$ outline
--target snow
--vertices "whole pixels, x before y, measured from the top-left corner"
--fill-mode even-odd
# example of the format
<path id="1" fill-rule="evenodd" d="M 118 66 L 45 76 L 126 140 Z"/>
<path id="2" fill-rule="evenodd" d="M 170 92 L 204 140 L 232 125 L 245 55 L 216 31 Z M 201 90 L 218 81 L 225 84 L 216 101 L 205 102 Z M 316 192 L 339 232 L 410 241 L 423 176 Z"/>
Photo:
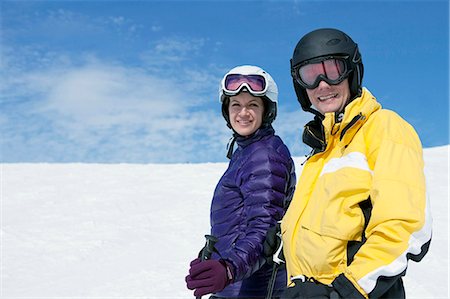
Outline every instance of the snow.
<path id="1" fill-rule="evenodd" d="M 184 279 L 190 262 L 204 244 L 204 235 L 209 233 L 209 205 L 214 188 L 218 180 L 227 167 L 226 163 L 194 164 L 2 164 L 1 180 L 1 298 L 193 298 L 192 292 L 186 289 Z M 449 146 L 424 149 L 426 177 L 434 222 L 433 239 L 429 253 L 420 264 L 411 262 L 405 280 L 407 298 L 449 298 L 448 279 L 449 253 L 448 249 L 449 181 Z M 295 158 L 297 172 L 301 171 L 300 164 L 304 158 Z"/>

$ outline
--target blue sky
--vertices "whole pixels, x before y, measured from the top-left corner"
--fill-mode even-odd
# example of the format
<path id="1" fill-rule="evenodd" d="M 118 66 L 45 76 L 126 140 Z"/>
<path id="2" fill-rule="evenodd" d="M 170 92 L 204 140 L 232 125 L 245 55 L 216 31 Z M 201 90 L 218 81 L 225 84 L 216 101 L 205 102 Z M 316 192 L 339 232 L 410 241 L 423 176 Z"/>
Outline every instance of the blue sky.
<path id="1" fill-rule="evenodd" d="M 0 114 L 2 162 L 173 163 L 226 162 L 226 145 L 231 135 L 221 115 L 217 91 L 221 76 L 237 64 L 258 64 L 273 76 L 279 87 L 279 112 L 273 126 L 296 157 L 310 151 L 301 141 L 302 127 L 313 116 L 302 111 L 296 99 L 290 76 L 289 63 L 293 50 L 300 37 L 311 30 L 322 27 L 335 27 L 347 32 L 359 45 L 365 68 L 363 83 L 377 98 L 384 108 L 394 110 L 415 127 L 425 148 L 449 143 L 449 1 L 435 1 L 0 1 L 1 31 L 1 109 Z"/>

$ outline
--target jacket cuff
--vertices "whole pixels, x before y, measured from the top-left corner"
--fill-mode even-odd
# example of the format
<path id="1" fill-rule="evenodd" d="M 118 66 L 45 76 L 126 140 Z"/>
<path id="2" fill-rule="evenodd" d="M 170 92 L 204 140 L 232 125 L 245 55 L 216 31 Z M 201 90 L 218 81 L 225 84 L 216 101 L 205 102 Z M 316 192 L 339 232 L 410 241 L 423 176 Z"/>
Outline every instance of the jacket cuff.
<path id="1" fill-rule="evenodd" d="M 227 278 L 227 285 L 233 283 L 234 276 L 233 273 L 233 267 L 228 261 L 224 260 L 220 260 L 223 265 L 225 266 Z"/>
<path id="2" fill-rule="evenodd" d="M 338 292 L 341 298 L 363 299 L 366 298 L 363 294 L 361 294 L 358 290 L 348 278 L 342 273 L 333 281 L 332 285 L 334 289 Z"/>

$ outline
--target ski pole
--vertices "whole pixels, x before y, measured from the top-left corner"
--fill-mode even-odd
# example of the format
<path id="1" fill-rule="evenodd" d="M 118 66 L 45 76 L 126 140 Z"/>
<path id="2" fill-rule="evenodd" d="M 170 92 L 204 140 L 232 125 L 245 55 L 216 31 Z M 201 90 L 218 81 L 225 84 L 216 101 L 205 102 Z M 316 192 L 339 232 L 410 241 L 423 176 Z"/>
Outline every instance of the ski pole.
<path id="1" fill-rule="evenodd" d="M 267 297 L 266 295 L 265 299 L 271 299 L 272 297 L 274 287 L 277 273 L 280 265 L 275 263 L 273 265 L 271 277 L 269 281 L 267 293 Z"/>
<path id="2" fill-rule="evenodd" d="M 207 260 L 211 258 L 212 252 L 213 254 L 215 244 L 218 240 L 217 238 L 211 235 L 205 235 L 206 242 L 201 252 L 201 260 Z"/>
<path id="3" fill-rule="evenodd" d="M 200 257 L 202 261 L 210 259 L 212 254 L 213 253 L 215 244 L 218 240 L 217 238 L 211 235 L 205 235 L 206 241 L 205 245 L 202 250 L 201 252 L 201 256 Z M 202 297 L 200 296 L 196 296 L 196 299 L 200 299 Z"/>
<path id="4" fill-rule="evenodd" d="M 281 263 L 285 263 L 286 262 L 282 259 L 283 255 L 282 248 L 283 250 L 283 242 L 281 236 L 281 231 L 278 231 L 276 234 L 277 237 L 280 238 L 280 244 L 278 248 L 274 254 L 273 255 L 273 259 L 274 265 L 273 263 L 271 278 L 270 278 L 268 286 L 266 299 L 271 299 L 272 297 L 273 292 L 276 279 L 277 272 L 281 265 Z"/>

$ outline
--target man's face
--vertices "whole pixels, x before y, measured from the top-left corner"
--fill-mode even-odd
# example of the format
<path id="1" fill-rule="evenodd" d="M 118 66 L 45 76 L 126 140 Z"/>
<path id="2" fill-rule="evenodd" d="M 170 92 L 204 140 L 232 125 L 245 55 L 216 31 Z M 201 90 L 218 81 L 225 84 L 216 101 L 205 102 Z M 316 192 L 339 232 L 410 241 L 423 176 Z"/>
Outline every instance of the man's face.
<path id="1" fill-rule="evenodd" d="M 350 98 L 350 90 L 348 80 L 348 78 L 336 85 L 330 85 L 323 80 L 319 84 L 315 89 L 306 89 L 307 94 L 312 104 L 319 112 L 323 114 L 333 112 L 339 112 L 343 110 Z"/>

